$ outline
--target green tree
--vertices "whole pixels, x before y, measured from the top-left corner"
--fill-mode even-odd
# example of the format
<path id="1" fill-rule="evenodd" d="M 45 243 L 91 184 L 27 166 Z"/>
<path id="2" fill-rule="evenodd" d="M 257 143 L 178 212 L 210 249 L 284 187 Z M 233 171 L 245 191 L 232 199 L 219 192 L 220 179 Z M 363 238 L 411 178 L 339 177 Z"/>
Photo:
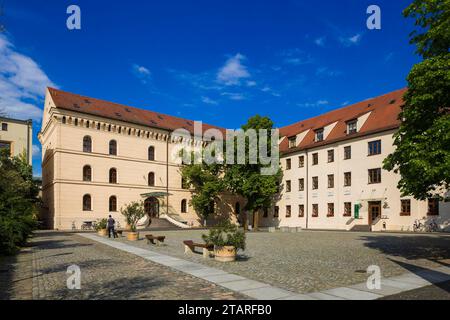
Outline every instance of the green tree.
<path id="1" fill-rule="evenodd" d="M 244 230 L 246 230 L 248 226 L 246 211 L 253 211 L 253 228 L 258 231 L 259 223 L 259 215 L 261 209 L 270 207 L 276 194 L 278 193 L 281 176 L 281 170 L 278 162 L 276 172 L 272 175 L 265 175 L 261 174 L 261 169 L 268 166 L 261 162 L 261 158 L 259 154 L 258 155 L 256 163 L 250 163 L 250 159 L 249 155 L 253 152 L 248 136 L 246 136 L 245 143 L 245 164 L 232 164 L 226 166 L 224 181 L 227 189 L 233 193 L 241 196 L 246 199 L 246 204 L 244 210 L 243 218 Z M 250 118 L 246 124 L 241 127 L 245 133 L 251 129 L 257 130 L 266 129 L 268 134 L 267 141 L 267 149 L 270 155 L 272 138 L 271 133 L 271 129 L 273 129 L 273 122 L 267 117 L 262 117 L 257 115 Z M 239 149 L 235 147 L 235 160 L 237 157 L 236 152 Z M 261 137 L 257 134 L 257 140 L 258 144 Z M 238 140 L 235 138 L 235 146 Z"/>
<path id="2" fill-rule="evenodd" d="M 414 18 L 417 29 L 410 34 L 410 43 L 417 46 L 417 53 L 423 57 L 423 61 L 413 66 L 407 78 L 408 84 L 408 90 L 404 96 L 404 106 L 399 118 L 402 122 L 398 131 L 394 136 L 394 144 L 397 149 L 384 160 L 384 169 L 400 173 L 401 177 L 398 186 L 403 195 L 411 195 L 418 199 L 423 200 L 432 196 L 435 191 L 441 188 L 448 189 L 450 184 L 450 52 L 450 0 L 416 0 L 403 11 L 404 16 Z"/>
<path id="3" fill-rule="evenodd" d="M 10 157 L 9 150 L 4 149 L 0 151 L 0 253 L 12 254 L 16 251 L 18 247 L 24 245 L 26 241 L 36 226 L 36 217 L 38 200 L 37 197 L 39 189 L 32 176 L 32 168 L 28 163 L 25 154 L 15 157 Z"/>
<path id="4" fill-rule="evenodd" d="M 219 163 L 208 164 L 204 160 L 199 163 L 194 163 L 191 160 L 191 164 L 186 164 L 182 166 L 181 173 L 185 186 L 193 189 L 193 194 L 190 202 L 196 212 L 200 217 L 204 225 L 206 225 L 206 221 L 210 216 L 214 214 L 215 203 L 219 201 L 220 194 L 224 191 L 223 177 L 223 165 Z M 191 159 L 194 159 L 194 154 L 192 154 Z"/>

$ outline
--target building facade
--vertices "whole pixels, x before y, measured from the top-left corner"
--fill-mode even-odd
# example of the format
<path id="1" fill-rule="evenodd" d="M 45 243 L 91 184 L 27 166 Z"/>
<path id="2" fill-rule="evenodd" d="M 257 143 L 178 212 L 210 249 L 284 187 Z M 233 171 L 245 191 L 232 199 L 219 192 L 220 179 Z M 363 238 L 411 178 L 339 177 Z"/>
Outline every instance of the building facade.
<path id="1" fill-rule="evenodd" d="M 180 171 L 181 159 L 173 157 L 179 138 L 174 137 L 173 130 L 181 128 L 191 131 L 193 127 L 192 121 L 85 97 L 49 88 L 46 95 L 42 128 L 39 137 L 42 147 L 42 183 L 45 220 L 49 228 L 62 229 L 78 229 L 87 221 L 94 221 L 111 215 L 124 227 L 125 223 L 119 209 L 133 201 L 144 201 L 146 213 L 151 219 L 164 218 L 181 227 L 197 226 L 202 222 L 190 205 L 191 191 L 184 188 Z M 217 217 L 227 217 L 235 220 L 234 209 L 240 207 L 234 197 L 223 196 L 222 200 L 215 208 Z M 203 123 L 202 130 L 221 129 Z M 191 143 L 201 145 L 204 141 L 198 140 Z M 139 225 L 146 226 L 145 218 Z"/>
<path id="2" fill-rule="evenodd" d="M 190 206 L 191 190 L 184 189 L 180 172 L 181 160 L 174 156 L 181 140 L 173 134 L 175 130 L 182 128 L 195 137 L 192 121 L 69 93 L 49 88 L 46 95 L 42 129 L 39 135 L 42 147 L 43 198 L 48 226 L 57 229 L 79 228 L 85 222 L 103 218 L 110 214 L 124 226 L 120 208 L 131 201 L 143 200 L 148 217 L 163 218 L 180 227 L 198 226 L 202 221 Z M 410 197 L 402 197 L 397 187 L 399 175 L 382 170 L 382 162 L 393 150 L 393 136 L 400 123 L 398 119 L 404 90 L 399 90 L 385 95 L 280 128 L 280 156 L 283 173 L 283 181 L 273 207 L 262 211 L 260 221 L 265 226 L 282 226 L 315 229 L 364 230 L 411 230 L 415 219 L 436 219 L 442 226 L 450 219 L 450 202 L 439 202 L 436 198 L 418 202 Z M 225 195 L 215 207 L 217 219 L 227 218 L 237 220 L 245 203 L 237 197 Z M 202 137 L 209 131 L 225 129 L 203 124 L 199 139 L 192 138 L 191 145 L 201 148 L 205 142 Z"/>
<path id="3" fill-rule="evenodd" d="M 8 149 L 12 157 L 24 154 L 29 164 L 32 165 L 32 120 L 26 120 L 26 121 L 8 118 L 4 117 L 0 117 L 0 149 Z"/>

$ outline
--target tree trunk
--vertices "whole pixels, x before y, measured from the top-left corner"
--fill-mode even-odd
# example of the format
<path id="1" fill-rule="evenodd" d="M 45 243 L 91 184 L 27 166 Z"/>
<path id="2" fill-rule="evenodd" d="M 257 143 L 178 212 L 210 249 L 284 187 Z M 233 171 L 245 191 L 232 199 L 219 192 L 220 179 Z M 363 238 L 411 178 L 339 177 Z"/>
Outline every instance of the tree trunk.
<path id="1" fill-rule="evenodd" d="M 243 225 L 244 231 L 245 233 L 248 229 L 248 224 L 247 213 L 245 210 L 243 213 Z"/>
<path id="2" fill-rule="evenodd" d="M 253 229 L 254 231 L 258 231 L 259 229 L 259 212 L 260 211 L 257 210 L 253 211 Z"/>

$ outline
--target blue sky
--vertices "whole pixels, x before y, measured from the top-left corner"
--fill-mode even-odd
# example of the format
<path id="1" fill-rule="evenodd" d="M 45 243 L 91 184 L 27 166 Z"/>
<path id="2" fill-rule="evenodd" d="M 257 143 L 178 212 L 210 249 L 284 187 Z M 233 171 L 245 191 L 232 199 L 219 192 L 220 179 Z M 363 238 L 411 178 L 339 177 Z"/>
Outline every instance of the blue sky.
<path id="1" fill-rule="evenodd" d="M 21 0 L 3 0 L 4 14 L 0 18 L 8 30 L 0 39 L 0 105 L 9 115 L 20 118 L 33 118 L 35 134 L 39 131 L 44 88 L 50 85 L 69 91 L 231 128 L 237 128 L 255 113 L 270 116 L 277 126 L 283 126 L 337 108 L 404 87 L 409 69 L 420 60 L 414 53 L 415 48 L 408 43 L 408 34 L 413 30 L 413 21 L 403 18 L 401 11 L 412 1 L 408 0 L 384 1 L 379 0 L 265 1 L 202 1 L 119 1 L 51 0 L 43 1 Z M 366 26 L 366 8 L 374 3 L 381 8 L 382 30 L 368 30 Z M 71 3 L 81 7 L 81 30 L 70 31 L 66 27 L 66 9 Z M 37 137 L 34 142 L 34 173 L 40 176 L 40 147 Z"/>

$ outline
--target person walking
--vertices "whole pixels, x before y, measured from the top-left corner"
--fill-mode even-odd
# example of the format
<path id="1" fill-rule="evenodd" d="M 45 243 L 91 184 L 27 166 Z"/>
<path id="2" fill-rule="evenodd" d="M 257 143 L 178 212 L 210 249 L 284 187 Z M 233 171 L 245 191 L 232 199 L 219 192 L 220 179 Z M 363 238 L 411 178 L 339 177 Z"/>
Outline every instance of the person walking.
<path id="1" fill-rule="evenodd" d="M 115 231 L 114 229 L 115 221 L 110 214 L 109 217 L 107 221 L 108 237 L 109 238 L 111 238 L 111 232 L 113 236 L 114 239 L 115 237 Z"/>

